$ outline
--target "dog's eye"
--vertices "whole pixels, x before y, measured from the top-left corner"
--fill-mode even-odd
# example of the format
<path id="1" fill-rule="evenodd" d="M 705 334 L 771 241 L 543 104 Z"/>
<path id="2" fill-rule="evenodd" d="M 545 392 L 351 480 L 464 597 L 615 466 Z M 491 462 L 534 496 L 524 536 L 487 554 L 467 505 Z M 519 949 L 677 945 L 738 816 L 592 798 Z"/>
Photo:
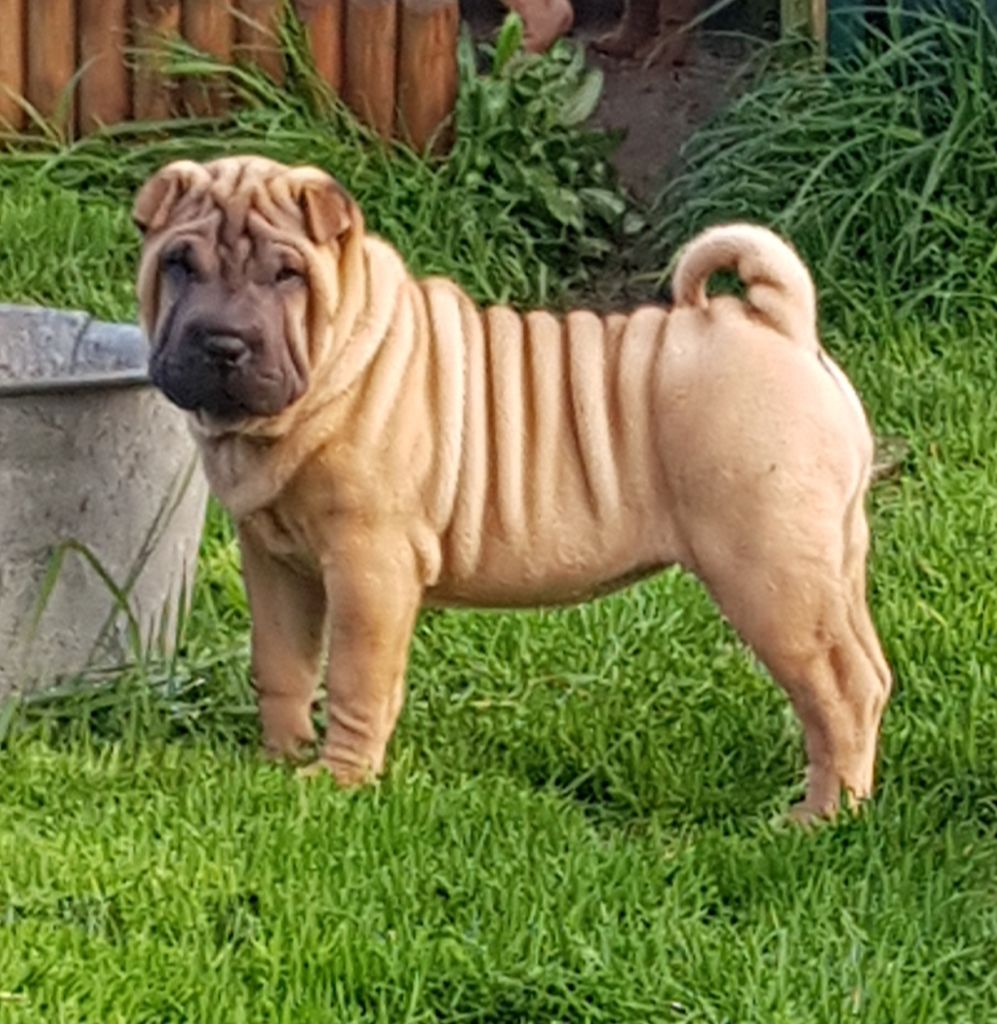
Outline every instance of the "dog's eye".
<path id="1" fill-rule="evenodd" d="M 189 248 L 181 247 L 168 252 L 163 256 L 162 266 L 164 273 L 177 279 L 185 279 L 196 276 L 196 270 L 192 262 Z"/>
<path id="2" fill-rule="evenodd" d="M 297 282 L 303 280 L 304 276 L 303 272 L 296 267 L 289 265 L 283 265 L 277 272 L 275 279 L 277 283 Z"/>

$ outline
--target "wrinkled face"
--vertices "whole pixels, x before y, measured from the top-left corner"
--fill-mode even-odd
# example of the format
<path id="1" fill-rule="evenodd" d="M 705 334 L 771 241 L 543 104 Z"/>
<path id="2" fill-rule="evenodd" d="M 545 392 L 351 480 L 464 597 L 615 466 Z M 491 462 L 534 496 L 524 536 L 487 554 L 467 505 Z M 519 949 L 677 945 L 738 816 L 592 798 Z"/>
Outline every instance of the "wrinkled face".
<path id="1" fill-rule="evenodd" d="M 342 241 L 360 219 L 354 203 L 329 176 L 314 168 L 291 168 L 261 158 L 239 157 L 202 165 L 187 161 L 170 164 L 149 180 L 138 193 L 132 214 L 145 238 L 138 284 L 142 321 L 151 343 L 150 373 L 153 382 L 175 405 L 221 423 L 238 424 L 249 419 L 274 417 L 295 403 L 308 389 L 317 316 L 335 306 L 335 271 Z"/>

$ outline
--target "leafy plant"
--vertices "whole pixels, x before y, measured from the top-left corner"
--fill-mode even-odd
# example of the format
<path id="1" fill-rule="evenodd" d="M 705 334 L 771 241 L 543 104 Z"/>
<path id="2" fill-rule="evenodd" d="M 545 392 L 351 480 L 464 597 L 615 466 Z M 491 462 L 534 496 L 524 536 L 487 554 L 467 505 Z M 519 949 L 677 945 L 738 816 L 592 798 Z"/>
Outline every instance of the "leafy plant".
<path id="1" fill-rule="evenodd" d="M 505 198 L 511 212 L 536 228 L 539 236 L 550 219 L 567 232 L 578 232 L 583 255 L 600 256 L 612 247 L 606 232 L 620 227 L 627 203 L 614 187 L 614 178 L 609 159 L 618 139 L 613 134 L 582 128 L 597 106 L 604 85 L 601 70 L 586 67 L 583 51 L 560 41 L 545 58 L 521 52 L 522 29 L 518 16 L 509 16 L 494 47 L 485 47 L 479 55 L 466 33 L 459 46 L 463 85 L 457 107 L 457 143 L 451 159 L 452 171 L 467 187 Z M 475 73 L 479 58 L 492 59 L 488 73 Z"/>

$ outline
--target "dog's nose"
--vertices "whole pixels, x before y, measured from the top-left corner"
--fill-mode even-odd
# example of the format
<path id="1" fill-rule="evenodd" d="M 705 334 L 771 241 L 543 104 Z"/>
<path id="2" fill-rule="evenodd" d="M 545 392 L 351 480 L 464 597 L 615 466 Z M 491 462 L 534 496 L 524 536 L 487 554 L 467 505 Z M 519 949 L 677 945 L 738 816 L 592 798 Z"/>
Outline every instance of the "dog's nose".
<path id="1" fill-rule="evenodd" d="M 202 345 L 204 352 L 214 360 L 225 365 L 234 365 L 242 361 L 249 353 L 249 347 L 245 341 L 237 335 L 224 333 L 205 333 L 202 338 Z"/>

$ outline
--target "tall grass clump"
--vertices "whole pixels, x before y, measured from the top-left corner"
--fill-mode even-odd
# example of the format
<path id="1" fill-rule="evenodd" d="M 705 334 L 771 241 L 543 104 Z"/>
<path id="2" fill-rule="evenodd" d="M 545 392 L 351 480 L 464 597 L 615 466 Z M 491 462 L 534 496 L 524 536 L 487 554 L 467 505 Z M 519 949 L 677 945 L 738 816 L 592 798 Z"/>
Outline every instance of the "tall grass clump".
<path id="1" fill-rule="evenodd" d="M 585 67 L 582 51 L 563 43 L 543 58 L 519 53 L 519 21 L 511 19 L 494 47 L 476 47 L 465 37 L 460 48 L 460 95 L 454 118 L 455 145 L 446 157 L 434 159 L 376 139 L 339 103 L 315 73 L 298 28 L 290 20 L 282 37 L 289 86 L 281 87 L 253 67 L 220 64 L 179 43 L 171 51 L 169 71 L 177 77 L 222 77 L 234 99 L 233 114 L 221 119 L 179 119 L 165 123 L 121 125 L 71 144 L 51 134 L 8 140 L 0 151 L 0 188 L 7 209 L 0 225 L 0 268 L 19 282 L 18 290 L 40 300 L 64 301 L 62 296 L 42 296 L 17 260 L 65 259 L 66 214 L 84 221 L 100 220 L 110 248 L 133 255 L 137 245 L 126 214 L 135 191 L 151 172 L 174 158 L 206 159 L 253 152 L 285 162 L 317 164 L 332 173 L 358 198 L 371 228 L 398 245 L 417 273 L 441 273 L 457 278 L 480 300 L 554 304 L 582 282 L 608 252 L 623 222 L 627 202 L 617 189 L 609 158 L 615 143 L 611 136 L 582 126 L 601 94 L 601 73 Z M 20 256 L 18 238 L 25 232 L 33 236 L 33 251 Z M 62 209 L 62 218 L 49 222 L 40 206 Z"/>
<path id="2" fill-rule="evenodd" d="M 653 217 L 659 263 L 665 263 L 692 232 L 713 222 L 736 217 L 766 222 L 789 235 L 816 270 L 827 304 L 843 303 L 874 319 L 918 311 L 937 317 L 995 297 L 997 283 L 997 24 L 977 0 L 970 0 L 958 16 L 935 11 L 901 14 L 890 5 L 859 55 L 833 64 L 826 73 L 801 70 L 772 75 L 741 99 L 686 145 L 681 170 L 660 190 Z"/>

